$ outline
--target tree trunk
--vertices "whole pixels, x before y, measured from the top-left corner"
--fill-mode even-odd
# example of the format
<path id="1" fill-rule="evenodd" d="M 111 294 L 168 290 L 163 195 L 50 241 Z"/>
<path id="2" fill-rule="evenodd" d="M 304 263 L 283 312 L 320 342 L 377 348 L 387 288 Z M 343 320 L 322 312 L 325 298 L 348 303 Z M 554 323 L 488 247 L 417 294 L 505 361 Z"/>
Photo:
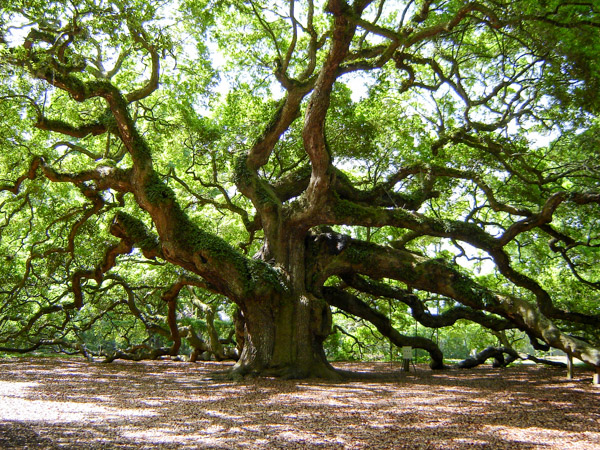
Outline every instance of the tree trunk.
<path id="1" fill-rule="evenodd" d="M 279 270 L 283 271 L 288 282 L 284 290 L 277 292 L 265 285 L 264 292 L 240 303 L 240 307 L 245 325 L 244 345 L 240 358 L 234 368 L 234 374 L 256 374 L 289 378 L 319 377 L 324 378 L 340 378 L 340 376 L 327 361 L 323 348 L 323 342 L 331 332 L 332 320 L 329 305 L 306 290 L 305 243 L 302 233 L 289 230 L 287 234 L 274 245 L 267 245 L 261 255 L 263 259 L 274 261 Z"/>
<path id="2" fill-rule="evenodd" d="M 308 296 L 300 295 L 282 295 L 277 302 L 260 299 L 245 302 L 241 309 L 244 322 L 244 345 L 240 357 L 233 370 L 234 376 L 256 375 L 289 378 L 319 377 L 324 378 L 341 378 L 327 361 L 323 349 L 323 342 L 331 330 L 331 315 L 328 305 Z"/>

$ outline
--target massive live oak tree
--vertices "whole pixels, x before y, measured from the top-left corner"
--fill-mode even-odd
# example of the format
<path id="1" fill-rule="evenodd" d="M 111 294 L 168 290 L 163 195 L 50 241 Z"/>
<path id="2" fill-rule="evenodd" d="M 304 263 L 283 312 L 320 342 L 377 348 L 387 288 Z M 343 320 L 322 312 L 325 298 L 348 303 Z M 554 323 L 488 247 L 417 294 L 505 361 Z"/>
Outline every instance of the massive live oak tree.
<path id="1" fill-rule="evenodd" d="M 65 2 L 11 2 L 0 11 L 1 136 L 0 247 L 2 256 L 0 296 L 0 335 L 2 351 L 27 352 L 48 346 L 86 353 L 86 340 L 120 326 L 124 347 L 98 351 L 109 358 L 178 355 L 183 341 L 196 350 L 226 356 L 214 328 L 216 298 L 235 304 L 236 340 L 241 353 L 233 372 L 296 377 L 338 377 L 327 361 L 322 345 L 332 330 L 332 308 L 370 323 L 394 344 L 426 349 L 433 368 L 443 368 L 443 354 L 434 341 L 400 330 L 374 299 L 407 306 L 417 322 L 432 328 L 452 326 L 457 320 L 470 320 L 496 333 L 519 329 L 536 348 L 555 347 L 600 368 L 600 285 L 598 267 L 600 241 L 600 167 L 598 163 L 598 89 L 600 85 L 600 7 L 594 2 L 507 0 L 457 1 L 393 0 L 265 1 L 145 1 L 73 0 Z M 211 342 L 203 341 L 191 313 L 205 315 Z M 142 328 L 146 338 L 136 343 L 130 330 Z M 152 345 L 154 334 L 170 345 Z"/>

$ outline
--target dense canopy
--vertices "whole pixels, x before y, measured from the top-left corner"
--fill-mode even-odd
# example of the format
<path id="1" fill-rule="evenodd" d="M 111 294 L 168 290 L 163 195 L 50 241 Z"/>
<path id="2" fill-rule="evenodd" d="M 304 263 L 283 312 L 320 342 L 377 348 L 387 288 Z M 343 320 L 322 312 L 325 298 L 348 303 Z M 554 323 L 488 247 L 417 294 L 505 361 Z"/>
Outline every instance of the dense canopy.
<path id="1" fill-rule="evenodd" d="M 600 7 L 597 1 L 465 0 L 331 0 L 327 2 L 267 0 L 72 0 L 12 2 L 0 9 L 0 256 L 0 351 L 24 353 L 44 348 L 104 357 L 134 359 L 183 354 L 239 358 L 233 372 L 292 376 L 338 376 L 326 360 L 337 339 L 361 339 L 347 329 L 355 319 L 396 346 L 408 345 L 429 352 L 432 368 L 444 367 L 443 352 L 431 334 L 415 335 L 412 321 L 432 330 L 472 321 L 510 347 L 507 336 L 525 336 L 535 349 L 557 348 L 600 368 L 600 167 L 599 163 Z"/>

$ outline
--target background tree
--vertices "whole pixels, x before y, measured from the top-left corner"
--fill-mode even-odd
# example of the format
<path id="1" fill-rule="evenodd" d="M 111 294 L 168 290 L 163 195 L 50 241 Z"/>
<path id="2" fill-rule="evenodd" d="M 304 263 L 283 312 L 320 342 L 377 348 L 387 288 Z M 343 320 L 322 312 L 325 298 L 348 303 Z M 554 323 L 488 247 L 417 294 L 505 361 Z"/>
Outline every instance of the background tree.
<path id="1" fill-rule="evenodd" d="M 233 372 L 294 376 L 338 376 L 327 362 L 322 345 L 332 330 L 331 307 L 371 324 L 394 344 L 426 349 L 434 369 L 443 367 L 443 353 L 432 338 L 402 334 L 391 310 L 401 304 L 424 327 L 441 328 L 467 319 L 497 333 L 514 329 L 526 334 L 535 348 L 557 347 L 599 368 L 598 227 L 597 98 L 600 12 L 594 2 L 542 1 L 420 1 L 236 2 L 187 1 L 171 2 L 72 1 L 68 2 L 30 2 L 3 7 L 0 17 L 2 133 L 0 167 L 4 184 L 0 187 L 2 276 L 0 331 L 4 351 L 26 352 L 46 346 L 114 357 L 141 358 L 180 354 L 184 346 L 222 358 L 234 335 L 220 336 L 215 321 L 227 312 L 234 318 L 239 358 Z"/>

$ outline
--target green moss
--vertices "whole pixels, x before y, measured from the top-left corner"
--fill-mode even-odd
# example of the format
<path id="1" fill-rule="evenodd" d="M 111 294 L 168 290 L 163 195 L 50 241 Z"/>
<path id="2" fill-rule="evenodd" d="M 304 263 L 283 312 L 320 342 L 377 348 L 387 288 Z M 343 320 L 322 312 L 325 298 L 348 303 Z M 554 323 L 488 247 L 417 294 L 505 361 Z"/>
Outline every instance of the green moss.
<path id="1" fill-rule="evenodd" d="M 110 93 L 114 96 L 120 96 L 118 91 L 112 84 L 109 80 L 95 79 L 97 80 L 92 80 L 85 83 L 85 92 L 86 96 L 94 96 L 101 95 L 106 93 Z"/>
<path id="2" fill-rule="evenodd" d="M 85 83 L 77 77 L 72 75 L 68 75 L 64 76 L 60 75 L 57 76 L 57 72 L 53 70 L 53 76 L 61 78 L 64 83 L 72 92 L 81 93 L 85 96 L 86 94 Z M 77 99 L 77 95 L 72 96 Z"/>
<path id="3" fill-rule="evenodd" d="M 243 186 L 249 184 L 252 177 L 252 173 L 247 165 L 247 161 L 248 153 L 242 153 L 235 158 L 234 165 L 234 174 L 233 179 L 235 184 L 239 186 Z"/>
<path id="4" fill-rule="evenodd" d="M 356 246 L 351 246 L 345 250 L 345 255 L 348 261 L 353 264 L 359 264 L 364 263 L 366 259 L 370 256 L 369 252 L 368 252 L 361 248 Z"/>
<path id="5" fill-rule="evenodd" d="M 136 246 L 143 250 L 151 250 L 158 247 L 158 238 L 149 231 L 142 221 L 122 211 L 117 213 L 116 218 L 118 222 L 125 230 L 128 236 Z"/>
<path id="6" fill-rule="evenodd" d="M 281 99 L 273 102 L 272 106 L 270 105 L 274 112 L 265 128 L 261 134 L 257 139 L 255 143 L 262 141 L 266 137 L 268 133 L 274 130 L 278 123 L 278 122 L 282 115 L 285 104 L 285 98 Z"/>
<path id="7" fill-rule="evenodd" d="M 333 210 L 335 217 L 342 220 L 351 217 L 356 219 L 357 223 L 363 224 L 371 220 L 374 220 L 380 212 L 373 208 L 361 205 L 351 201 L 340 199 L 338 197 L 333 206 Z"/>
<path id="8" fill-rule="evenodd" d="M 259 205 L 277 207 L 279 204 L 279 200 L 275 193 L 269 185 L 261 180 L 248 168 L 247 161 L 247 154 L 245 153 L 237 157 L 234 163 L 234 181 L 237 186 L 241 188 L 251 186 L 256 194 L 252 200 Z"/>
<path id="9" fill-rule="evenodd" d="M 267 184 L 257 178 L 255 182 L 256 184 L 256 199 L 261 205 L 266 206 L 270 205 L 276 207 L 280 203 L 278 198 L 275 193 Z"/>
<path id="10" fill-rule="evenodd" d="M 481 229 L 475 224 L 457 221 L 434 219 L 432 221 L 432 229 L 458 237 L 467 242 L 471 243 L 477 247 L 481 247 L 482 244 L 485 247 L 492 248 L 496 247 L 497 243 L 496 239 Z"/>
<path id="11" fill-rule="evenodd" d="M 134 129 L 134 140 L 133 157 L 136 158 L 145 160 L 150 159 L 151 155 L 151 151 L 150 147 L 145 139 L 138 133 L 136 129 Z"/>
<path id="12" fill-rule="evenodd" d="M 262 261 L 247 258 L 223 239 L 205 231 L 192 222 L 177 203 L 174 207 L 178 224 L 177 243 L 182 246 L 190 248 L 194 252 L 200 252 L 206 257 L 211 259 L 214 264 L 223 263 L 232 265 L 244 281 L 244 291 L 249 292 L 255 290 L 261 283 L 280 291 L 285 290 L 285 283 L 275 269 Z"/>
<path id="13" fill-rule="evenodd" d="M 293 175 L 294 179 L 297 181 L 301 181 L 305 179 L 306 178 L 311 176 L 312 170 L 311 166 L 307 165 L 302 167 L 296 171 Z"/>
<path id="14" fill-rule="evenodd" d="M 144 137 L 142 137 L 136 128 L 132 119 L 129 113 L 127 100 L 115 86 L 108 80 L 94 80 L 86 83 L 82 88 L 84 90 L 86 97 L 100 95 L 111 99 L 113 107 L 108 109 L 100 116 L 99 121 L 106 127 L 109 132 L 118 133 L 116 117 L 114 116 L 113 109 L 116 108 L 123 113 L 127 126 L 131 130 L 133 143 L 132 156 L 135 158 L 145 160 L 150 159 L 151 155 L 151 149 Z"/>
<path id="15" fill-rule="evenodd" d="M 414 270 L 406 270 L 401 272 L 401 280 L 409 285 L 418 281 L 420 277 L 421 276 L 419 272 Z"/>
<path id="16" fill-rule="evenodd" d="M 190 248 L 194 252 L 203 252 L 208 254 L 212 258 L 217 261 L 224 261 L 232 263 L 243 276 L 247 276 L 246 273 L 245 258 L 222 238 L 206 232 L 193 223 L 180 207 L 179 205 L 174 205 L 178 226 L 177 243 L 182 246 Z"/>
<path id="17" fill-rule="evenodd" d="M 415 222 L 419 223 L 423 220 L 420 216 L 413 214 L 405 210 L 397 208 L 391 212 L 393 219 L 401 223 L 411 222 Z"/>
<path id="18" fill-rule="evenodd" d="M 284 281 L 280 277 L 279 273 L 272 267 L 266 263 L 260 260 L 246 259 L 247 272 L 249 276 L 249 287 L 254 288 L 258 284 L 265 283 L 274 288 L 279 292 L 283 292 L 286 290 Z"/>
<path id="19" fill-rule="evenodd" d="M 166 202 L 170 202 L 175 199 L 175 195 L 171 188 L 169 187 L 163 182 L 155 171 L 151 171 L 149 175 L 147 176 L 144 187 L 145 193 L 152 204 L 157 205 Z"/>
<path id="20" fill-rule="evenodd" d="M 440 236 L 453 236 L 470 243 L 480 248 L 493 248 L 497 246 L 497 240 L 474 224 L 465 222 L 443 219 L 433 218 L 411 213 L 408 211 L 400 209 L 395 209 L 391 214 L 398 225 L 413 229 L 414 226 L 422 226 L 427 233 Z"/>
<path id="21" fill-rule="evenodd" d="M 220 238 L 204 231 L 191 221 L 178 204 L 174 204 L 174 211 L 178 226 L 177 241 L 179 245 L 190 247 L 193 251 L 206 250 L 215 256 L 229 257 L 232 253 L 237 253 L 227 242 Z"/>
<path id="22" fill-rule="evenodd" d="M 106 127 L 107 131 L 114 134 L 118 133 L 118 129 L 116 120 L 110 109 L 107 109 L 98 119 L 99 122 Z"/>
<path id="23" fill-rule="evenodd" d="M 458 296 L 460 296 L 467 304 L 474 305 L 479 308 L 492 308 L 496 306 L 498 302 L 494 294 L 488 289 L 478 284 L 467 276 L 460 273 L 458 271 L 446 266 L 445 270 L 451 270 L 455 273 L 452 279 L 452 288 Z"/>
<path id="24" fill-rule="evenodd" d="M 55 119 L 43 118 L 40 124 L 53 130 L 62 131 L 67 131 L 65 130 L 71 131 L 77 128 L 65 121 L 59 119 Z"/>

